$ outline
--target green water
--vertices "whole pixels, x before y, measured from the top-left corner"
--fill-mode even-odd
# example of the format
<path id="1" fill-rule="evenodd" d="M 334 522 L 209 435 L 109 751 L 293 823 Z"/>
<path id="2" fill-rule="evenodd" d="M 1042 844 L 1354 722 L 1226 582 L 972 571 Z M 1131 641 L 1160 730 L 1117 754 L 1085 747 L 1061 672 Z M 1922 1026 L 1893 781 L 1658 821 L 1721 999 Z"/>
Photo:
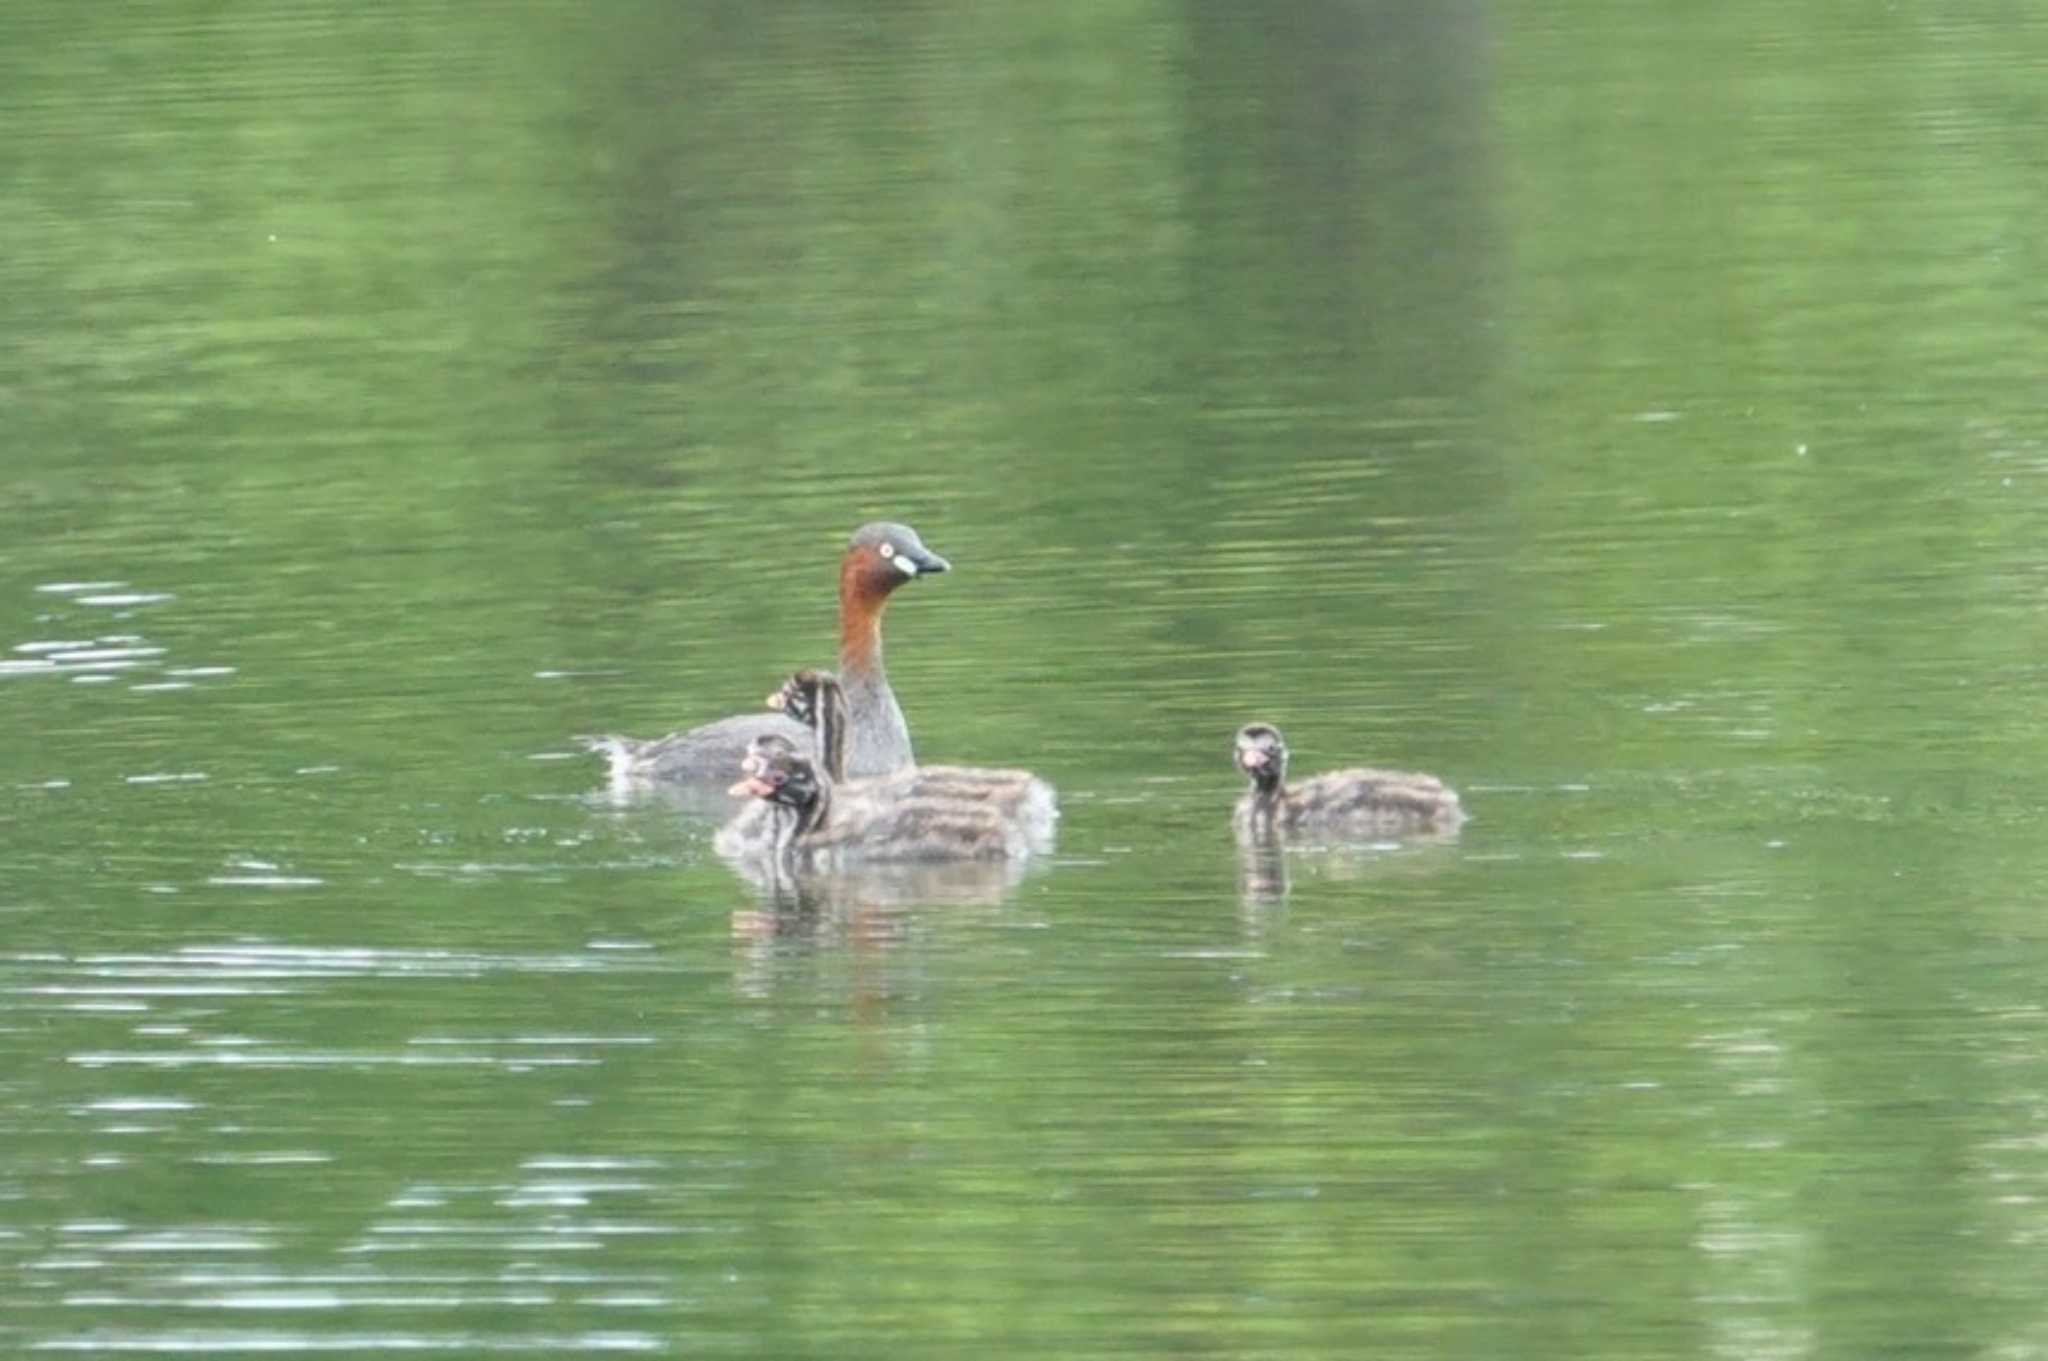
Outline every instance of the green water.
<path id="1" fill-rule="evenodd" d="M 2040 907 L 2048 708 L 2047 19 L 2014 4 L 1329 3 L 222 4 L 13 0 L 0 26 L 0 1352 L 821 1357 L 2048 1357 L 2048 926 Z M 889 617 L 891 670 L 925 757 L 1033 765 L 1062 789 L 1060 852 L 1026 874 L 827 884 L 780 911 L 709 853 L 707 827 L 605 799 L 575 733 L 659 731 L 752 706 L 787 669 L 830 659 L 837 546 L 875 516 L 909 520 L 958 570 L 900 593 Z M 1252 717 L 1281 722 L 1304 770 L 1370 760 L 1438 771 L 1475 816 L 1455 844 L 1240 864 L 1228 834 L 1230 731 Z"/>

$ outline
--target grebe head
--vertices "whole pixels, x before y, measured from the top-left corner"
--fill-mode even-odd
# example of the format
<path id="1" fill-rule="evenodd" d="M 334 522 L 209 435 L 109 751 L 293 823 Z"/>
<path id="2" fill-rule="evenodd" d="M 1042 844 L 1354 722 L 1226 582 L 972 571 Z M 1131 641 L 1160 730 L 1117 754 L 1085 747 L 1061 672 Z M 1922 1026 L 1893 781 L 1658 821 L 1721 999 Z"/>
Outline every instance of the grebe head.
<path id="1" fill-rule="evenodd" d="M 744 778 L 727 791 L 736 796 L 761 798 L 772 803 L 806 812 L 823 803 L 822 796 L 829 782 L 787 739 L 770 733 L 753 738 L 742 764 Z"/>
<path id="2" fill-rule="evenodd" d="M 1234 749 L 1235 764 L 1260 790 L 1276 788 L 1284 778 L 1288 759 L 1288 749 L 1278 728 L 1265 722 L 1244 725 L 1236 734 Z"/>
<path id="3" fill-rule="evenodd" d="M 921 575 L 950 571 L 950 562 L 926 548 L 916 531 L 905 525 L 889 522 L 872 522 L 855 531 L 849 543 L 842 570 L 843 578 L 857 581 L 866 595 L 885 596 L 898 586 Z"/>
<path id="4" fill-rule="evenodd" d="M 798 755 L 795 745 L 779 734 L 759 734 L 751 740 L 741 763 L 742 778 L 726 791 L 732 796 L 770 798 L 786 780 L 789 760 Z"/>
<path id="5" fill-rule="evenodd" d="M 815 749 L 827 774 L 835 780 L 845 778 L 845 747 L 851 712 L 843 687 L 832 672 L 807 668 L 796 672 L 776 691 L 767 697 L 766 705 L 812 730 Z"/>
<path id="6" fill-rule="evenodd" d="M 765 702 L 768 708 L 782 713 L 803 726 L 813 727 L 821 710 L 822 691 L 828 686 L 837 688 L 837 678 L 829 671 L 807 668 L 795 672 L 775 691 L 769 694 Z"/>

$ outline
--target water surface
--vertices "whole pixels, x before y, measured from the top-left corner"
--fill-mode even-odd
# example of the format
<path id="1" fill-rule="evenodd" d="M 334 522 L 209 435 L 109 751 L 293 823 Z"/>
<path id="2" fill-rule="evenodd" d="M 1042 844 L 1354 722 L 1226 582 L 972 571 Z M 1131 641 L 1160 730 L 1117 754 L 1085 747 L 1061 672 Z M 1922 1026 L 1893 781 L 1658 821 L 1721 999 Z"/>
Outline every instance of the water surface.
<path id="1" fill-rule="evenodd" d="M 1313 4 L 1270 16 L 1226 4 L 513 6 L 16 4 L 0 22 L 0 401 L 0 1145 L 0 1346 L 11 1352 L 824 1356 L 1705 1357 L 2048 1355 L 2043 1158 L 2041 587 L 2048 574 L 2039 161 L 2048 31 L 2012 6 L 1868 7 Z M 826 884 L 775 900 L 710 855 L 705 825 L 605 799 L 576 733 L 655 732 L 751 706 L 789 668 L 830 659 L 835 554 L 856 523 L 910 521 L 958 570 L 906 589 L 889 612 L 890 667 L 926 756 L 1033 765 L 1063 791 L 1060 851 L 1028 872 Z M 1476 815 L 1456 843 L 1240 862 L 1227 836 L 1230 731 L 1253 717 L 1284 724 L 1303 770 L 1368 760 L 1441 772 Z"/>

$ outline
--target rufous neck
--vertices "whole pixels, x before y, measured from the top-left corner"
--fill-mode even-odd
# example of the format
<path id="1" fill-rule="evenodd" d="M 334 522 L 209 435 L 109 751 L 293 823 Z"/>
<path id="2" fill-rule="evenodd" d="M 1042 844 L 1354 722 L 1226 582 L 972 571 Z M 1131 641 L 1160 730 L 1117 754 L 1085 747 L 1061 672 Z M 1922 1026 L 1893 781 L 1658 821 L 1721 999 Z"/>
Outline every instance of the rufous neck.
<path id="1" fill-rule="evenodd" d="M 864 582 L 854 563 L 850 561 L 842 573 L 840 585 L 840 626 L 841 636 L 839 660 L 841 671 L 879 672 L 882 668 L 881 619 L 887 595 L 876 591 Z"/>

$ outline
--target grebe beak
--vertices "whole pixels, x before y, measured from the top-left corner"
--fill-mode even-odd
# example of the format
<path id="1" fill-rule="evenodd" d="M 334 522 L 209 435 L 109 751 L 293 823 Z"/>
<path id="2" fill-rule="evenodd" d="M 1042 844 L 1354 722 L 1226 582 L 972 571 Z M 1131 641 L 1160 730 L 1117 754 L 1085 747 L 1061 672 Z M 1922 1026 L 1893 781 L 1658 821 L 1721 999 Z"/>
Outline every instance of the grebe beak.
<path id="1" fill-rule="evenodd" d="M 765 798 L 774 793 L 778 786 L 770 781 L 753 775 L 730 786 L 727 792 L 731 796 L 745 798 Z"/>
<path id="2" fill-rule="evenodd" d="M 1268 764 L 1269 753 L 1259 748 L 1239 747 L 1237 751 L 1237 760 L 1240 768 L 1248 772 L 1263 768 Z"/>
<path id="3" fill-rule="evenodd" d="M 947 559 L 920 546 L 913 549 L 899 550 L 893 559 L 896 566 L 908 576 L 943 573 L 950 570 L 950 564 Z"/>
<path id="4" fill-rule="evenodd" d="M 782 690 L 778 689 L 767 696 L 765 703 L 767 708 L 779 712 L 784 711 L 786 703 Z"/>

